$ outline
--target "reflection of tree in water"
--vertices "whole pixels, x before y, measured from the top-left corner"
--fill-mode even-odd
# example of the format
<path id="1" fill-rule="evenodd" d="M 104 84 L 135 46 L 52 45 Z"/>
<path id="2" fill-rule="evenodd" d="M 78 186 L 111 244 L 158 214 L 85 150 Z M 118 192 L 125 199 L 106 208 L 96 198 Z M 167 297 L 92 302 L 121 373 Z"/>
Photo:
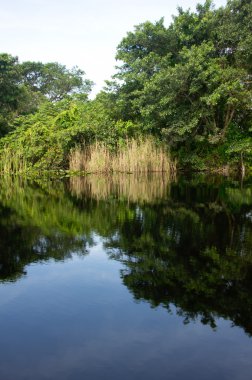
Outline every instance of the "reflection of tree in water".
<path id="1" fill-rule="evenodd" d="M 61 233 L 60 232 L 49 235 L 44 235 L 40 228 L 27 225 L 28 226 L 21 226 L 17 224 L 12 224 L 8 218 L 9 210 L 0 208 L 0 281 L 14 281 L 26 273 L 24 268 L 27 265 L 34 262 L 45 261 L 52 259 L 57 261 L 71 258 L 73 253 L 84 255 L 87 254 L 86 243 L 88 242 L 82 237 L 77 237 Z M 13 214 L 11 214 L 11 220 L 13 221 Z M 3 220 L 3 214 L 5 214 L 5 218 Z"/>
<path id="2" fill-rule="evenodd" d="M 14 281 L 25 273 L 25 267 L 32 262 L 45 261 L 52 259 L 57 260 L 64 260 L 72 257 L 73 253 L 83 255 L 87 254 L 87 244 L 92 245 L 93 243 L 89 226 L 83 229 L 81 214 L 64 195 L 62 184 L 58 183 L 54 187 L 49 184 L 42 189 L 41 186 L 24 184 L 20 183 L 19 180 L 13 181 L 9 178 L 5 183 L 2 178 L 0 197 L 1 202 L 0 209 L 0 281 Z"/>
<path id="3" fill-rule="evenodd" d="M 141 208 L 141 213 L 136 213 L 134 219 L 121 224 L 119 231 L 112 238 L 108 239 L 106 245 L 110 252 L 111 257 L 123 263 L 124 269 L 120 272 L 123 281 L 137 300 L 147 300 L 154 307 L 161 305 L 168 309 L 172 303 L 176 306 L 178 314 L 183 315 L 185 323 L 200 317 L 201 321 L 214 327 L 216 317 L 221 317 L 229 319 L 236 325 L 242 326 L 248 334 L 252 334 L 252 225 L 250 217 L 252 199 L 240 198 L 239 203 L 229 203 L 231 198 L 225 198 L 229 191 L 221 195 L 222 189 L 203 186 L 202 191 L 187 184 L 187 189 L 179 184 L 173 186 L 171 191 L 172 201 L 167 201 L 162 205 L 150 206 L 146 205 Z"/>
<path id="4" fill-rule="evenodd" d="M 127 198 L 126 185 L 119 189 L 120 183 L 113 184 L 114 194 L 103 190 L 93 181 L 91 187 L 87 180 L 87 188 L 77 187 L 80 191 L 76 194 L 66 192 L 62 183 L 43 185 L 43 189 L 39 185 L 2 184 L 0 216 L 0 277 L 2 281 L 17 279 L 29 263 L 47 259 L 63 260 L 70 257 L 72 253 L 87 254 L 87 245 L 94 244 L 92 238 L 94 232 L 105 239 L 105 247 L 111 258 L 118 260 L 123 263 L 124 268 L 121 272 L 123 282 L 137 299 L 147 301 L 154 307 L 161 305 L 168 309 L 173 303 L 186 322 L 200 317 L 202 322 L 215 327 L 216 317 L 223 317 L 244 328 L 247 333 L 252 334 L 252 199 L 251 185 L 239 190 L 235 183 L 194 181 L 182 181 L 169 185 L 169 191 L 163 191 L 163 197 L 157 199 L 157 191 L 148 191 L 148 196 L 141 196 L 143 185 L 139 186 L 134 185 L 134 196 Z M 94 197 L 91 189 L 95 189 Z"/>

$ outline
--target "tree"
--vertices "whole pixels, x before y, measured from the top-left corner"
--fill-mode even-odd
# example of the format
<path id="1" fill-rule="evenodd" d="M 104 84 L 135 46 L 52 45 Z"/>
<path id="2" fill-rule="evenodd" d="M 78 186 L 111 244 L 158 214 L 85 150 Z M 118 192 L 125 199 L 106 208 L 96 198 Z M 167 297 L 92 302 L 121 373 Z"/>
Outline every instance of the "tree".
<path id="1" fill-rule="evenodd" d="M 123 120 L 138 119 L 139 115 L 139 110 L 134 103 L 134 99 L 138 98 L 139 93 L 143 88 L 145 84 L 152 76 L 156 72 L 160 69 L 160 63 L 163 57 L 164 57 L 169 53 L 172 37 L 163 24 L 164 20 L 161 19 L 155 23 L 146 22 L 135 27 L 135 31 L 128 33 L 118 46 L 117 49 L 116 59 L 121 61 L 121 65 L 117 67 L 118 71 L 114 77 L 114 79 L 120 84 L 117 88 L 117 105 L 120 112 L 120 116 Z M 112 81 L 112 85 L 115 86 L 115 85 Z"/>
<path id="2" fill-rule="evenodd" d="M 45 101 L 56 102 L 66 98 L 75 98 L 76 101 L 86 102 L 87 98 L 92 86 L 92 82 L 84 78 L 84 72 L 77 67 L 68 70 L 65 66 L 55 63 L 27 62 L 19 63 L 18 58 L 7 54 L 0 54 L 0 137 L 11 131 L 16 126 L 21 124 L 14 121 L 20 116 L 34 114 Z"/>
<path id="3" fill-rule="evenodd" d="M 20 74 L 18 62 L 18 58 L 12 56 L 8 54 L 0 54 L 0 135 L 4 134 L 8 126 L 8 122 L 13 116 L 18 109 L 20 99 L 23 93 L 23 91 L 19 84 Z"/>
<path id="4" fill-rule="evenodd" d="M 206 0 L 204 4 L 198 4 L 195 11 L 178 9 L 178 14 L 167 29 L 163 24 L 163 20 L 153 23 L 147 22 L 136 27 L 134 32 L 129 33 L 118 46 L 117 58 L 123 62 L 114 78 L 118 80 L 116 91 L 118 109 L 123 120 L 132 120 L 141 125 L 142 133 L 150 133 L 165 139 L 174 150 L 182 148 L 187 150 L 187 154 L 196 150 L 214 149 L 227 141 L 228 132 L 233 123 L 240 126 L 244 133 L 244 137 L 248 136 L 252 121 L 252 66 L 251 62 L 252 26 L 252 3 L 248 0 L 230 0 L 226 7 L 215 10 L 212 1 Z"/>
<path id="5" fill-rule="evenodd" d="M 87 96 L 91 89 L 92 85 L 91 81 L 83 78 L 86 73 L 77 67 L 74 67 L 69 70 L 65 66 L 58 63 L 48 63 L 44 64 L 40 62 L 32 62 L 28 61 L 21 64 L 20 67 L 22 78 L 22 82 L 34 92 L 39 92 L 46 96 L 50 101 L 58 101 L 68 96 L 75 94 L 85 94 Z"/>
<path id="6" fill-rule="evenodd" d="M 237 68 L 228 64 L 226 57 L 215 57 L 215 48 L 210 41 L 189 49 L 185 48 L 180 52 L 180 63 L 172 67 L 163 68 L 147 82 L 138 101 L 140 106 L 143 117 L 150 124 L 154 122 L 155 129 L 162 131 L 171 143 L 194 140 L 205 138 L 211 143 L 222 141 L 226 136 L 227 131 L 236 113 L 249 111 L 251 107 L 251 93 L 245 82 L 247 73 L 241 68 Z"/>

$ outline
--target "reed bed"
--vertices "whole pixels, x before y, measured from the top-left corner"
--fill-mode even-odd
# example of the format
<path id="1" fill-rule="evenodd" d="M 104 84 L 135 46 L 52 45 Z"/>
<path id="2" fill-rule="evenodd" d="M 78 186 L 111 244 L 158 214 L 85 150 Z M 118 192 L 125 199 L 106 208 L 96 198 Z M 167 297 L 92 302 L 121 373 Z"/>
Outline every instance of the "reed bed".
<path id="1" fill-rule="evenodd" d="M 129 175 L 121 173 L 107 176 L 101 175 L 76 176 L 70 177 L 69 182 L 70 190 L 71 194 L 81 199 L 84 198 L 90 198 L 98 200 L 105 200 L 111 198 L 123 199 L 132 202 L 152 202 L 169 197 L 171 178 L 164 173 L 163 174 L 157 173 L 139 175 L 135 173 Z"/>
<path id="2" fill-rule="evenodd" d="M 172 161 L 168 153 L 163 146 L 160 146 L 155 143 L 154 139 L 149 138 L 144 140 L 132 140 L 126 141 L 125 145 L 119 149 L 116 153 L 110 151 L 103 143 L 97 142 L 90 146 L 74 150 L 70 153 L 69 162 L 69 167 L 70 171 L 93 173 L 104 173 L 121 172 L 138 173 L 159 172 L 174 173 L 176 170 L 176 163 Z"/>

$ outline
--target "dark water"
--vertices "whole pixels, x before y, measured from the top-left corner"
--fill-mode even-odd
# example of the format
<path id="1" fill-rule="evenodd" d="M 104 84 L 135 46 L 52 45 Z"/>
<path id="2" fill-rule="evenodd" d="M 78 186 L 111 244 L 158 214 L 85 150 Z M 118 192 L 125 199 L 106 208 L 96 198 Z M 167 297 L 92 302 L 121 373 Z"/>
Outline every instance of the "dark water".
<path id="1" fill-rule="evenodd" d="M 130 175 L 111 179 L 98 177 L 78 178 L 54 182 L 44 181 L 33 183 L 7 178 L 0 179 L 0 380 L 77 379 L 131 379 L 248 380 L 252 375 L 252 181 L 247 180 L 242 184 L 234 180 L 219 178 L 182 178 L 171 183 L 164 177 L 136 178 Z"/>

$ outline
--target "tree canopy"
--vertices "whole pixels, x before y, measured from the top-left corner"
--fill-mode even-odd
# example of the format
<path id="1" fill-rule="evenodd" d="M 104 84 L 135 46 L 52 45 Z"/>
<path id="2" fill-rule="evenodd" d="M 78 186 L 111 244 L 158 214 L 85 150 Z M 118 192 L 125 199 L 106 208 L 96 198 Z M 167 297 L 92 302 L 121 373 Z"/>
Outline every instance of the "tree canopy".
<path id="1" fill-rule="evenodd" d="M 38 111 L 40 106 L 48 100 L 54 103 L 69 97 L 78 96 L 86 101 L 92 86 L 92 82 L 84 78 L 85 73 L 76 66 L 69 70 L 65 66 L 58 63 L 26 62 L 20 63 L 17 57 L 14 57 L 8 54 L 0 54 L 0 131 L 2 135 L 8 133 L 12 126 L 12 122 L 21 115 L 28 115 Z"/>
<path id="2" fill-rule="evenodd" d="M 118 91 L 118 104 L 123 103 L 125 109 L 130 110 L 130 115 L 125 113 L 126 117 L 133 117 L 142 123 L 144 129 L 165 137 L 169 143 L 178 147 L 184 144 L 188 145 L 203 141 L 213 143 L 223 142 L 232 123 L 238 124 L 244 130 L 244 134 L 248 134 L 247 119 L 252 120 L 251 81 L 251 30 L 252 8 L 251 1 L 229 1 L 226 7 L 215 10 L 212 2 L 207 0 L 203 5 L 198 4 L 195 12 L 178 8 L 178 15 L 174 17 L 171 25 L 166 29 L 162 19 L 155 23 L 147 22 L 136 27 L 134 32 L 130 32 L 118 46 L 117 59 L 123 61 L 114 78 L 122 81 Z"/>

